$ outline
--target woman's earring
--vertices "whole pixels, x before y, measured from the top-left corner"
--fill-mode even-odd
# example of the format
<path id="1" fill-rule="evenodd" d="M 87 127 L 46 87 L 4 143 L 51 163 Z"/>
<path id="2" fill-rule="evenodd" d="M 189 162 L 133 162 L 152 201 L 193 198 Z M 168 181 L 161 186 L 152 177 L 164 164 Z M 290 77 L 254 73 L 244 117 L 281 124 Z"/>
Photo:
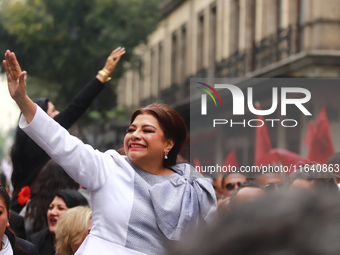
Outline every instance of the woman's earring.
<path id="1" fill-rule="evenodd" d="M 168 159 L 168 152 L 166 150 L 165 154 L 164 159 Z"/>

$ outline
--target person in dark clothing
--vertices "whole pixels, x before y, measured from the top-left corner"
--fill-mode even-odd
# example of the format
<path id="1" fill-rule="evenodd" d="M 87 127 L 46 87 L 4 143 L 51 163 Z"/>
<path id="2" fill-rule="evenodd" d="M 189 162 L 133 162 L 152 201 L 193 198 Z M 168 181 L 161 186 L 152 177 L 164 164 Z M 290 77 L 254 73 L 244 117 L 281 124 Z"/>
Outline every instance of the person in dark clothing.
<path id="1" fill-rule="evenodd" d="M 39 253 L 37 247 L 35 245 L 28 241 L 20 238 L 16 238 L 17 244 L 20 247 L 25 251 L 27 252 L 25 253 L 19 253 L 19 255 L 29 254 L 30 255 L 39 255 Z"/>
<path id="2" fill-rule="evenodd" d="M 44 165 L 50 160 L 49 156 L 19 128 L 17 128 L 15 138 L 14 144 L 11 151 L 12 165 L 13 163 L 12 183 L 14 188 L 13 193 L 12 210 L 13 210 L 19 213 L 23 207 L 17 200 L 17 195 L 24 186 L 31 186 Z M 125 53 L 125 49 L 119 47 L 112 52 L 108 58 L 104 67 L 92 81 L 91 81 L 76 95 L 65 109 L 59 113 L 48 99 L 36 99 L 35 102 L 51 116 L 57 122 L 66 129 L 70 128 L 88 108 L 94 99 L 104 87 L 104 82 L 109 80 L 109 78 L 114 70 L 121 56 Z"/>
<path id="3" fill-rule="evenodd" d="M 25 226 L 24 217 L 23 217 L 14 211 L 10 210 L 11 214 L 10 215 L 9 221 L 11 228 L 17 236 L 23 239 L 26 239 L 26 230 Z"/>
<path id="4" fill-rule="evenodd" d="M 42 230 L 36 233 L 35 233 L 27 239 L 31 242 L 37 247 L 38 251 L 40 254 L 49 255 L 55 255 L 56 251 L 56 250 L 55 246 L 53 242 L 54 238 L 52 233 L 50 232 L 48 228 L 46 228 Z"/>
<path id="5" fill-rule="evenodd" d="M 86 198 L 81 195 L 78 191 L 67 189 L 65 189 L 58 192 L 56 196 L 52 202 L 47 212 L 48 223 L 48 227 L 38 232 L 33 234 L 29 237 L 29 241 L 36 245 L 40 254 L 49 255 L 53 255 L 56 253 L 55 242 L 55 229 L 59 218 L 64 212 L 73 207 L 80 206 L 80 205 L 87 206 L 88 204 Z"/>
<path id="6" fill-rule="evenodd" d="M 16 237 L 10 227 L 9 219 L 11 215 L 10 209 L 10 197 L 5 188 L 0 185 L 0 254 L 26 255 L 39 255 L 37 248 L 31 243 L 27 241 L 20 238 Z"/>

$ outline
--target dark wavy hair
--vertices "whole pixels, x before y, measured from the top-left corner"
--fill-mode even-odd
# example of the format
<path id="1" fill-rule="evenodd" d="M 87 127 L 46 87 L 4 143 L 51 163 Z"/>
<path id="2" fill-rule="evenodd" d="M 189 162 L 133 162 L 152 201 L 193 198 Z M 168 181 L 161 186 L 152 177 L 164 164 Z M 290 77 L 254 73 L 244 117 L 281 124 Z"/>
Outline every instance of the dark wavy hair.
<path id="1" fill-rule="evenodd" d="M 52 160 L 50 160 L 44 167 L 33 184 L 31 191 L 31 196 L 30 200 L 27 204 L 25 219 L 30 218 L 32 219 L 33 232 L 37 232 L 43 229 L 47 224 L 47 217 L 46 213 L 51 202 L 59 191 L 63 189 L 70 189 L 77 190 L 79 186 L 72 178 L 68 176 L 64 169 Z"/>
<path id="2" fill-rule="evenodd" d="M 63 189 L 58 192 L 57 192 L 56 196 L 62 198 L 68 208 L 72 208 L 78 206 L 87 206 L 89 205 L 87 200 L 81 193 L 76 190 L 68 189 Z"/>
<path id="3" fill-rule="evenodd" d="M 177 156 L 181 151 L 183 145 L 186 140 L 187 136 L 187 129 L 185 123 L 183 119 L 178 112 L 168 105 L 165 104 L 155 103 L 139 109 L 132 114 L 130 123 L 132 123 L 138 115 L 143 114 L 149 114 L 153 116 L 157 119 L 159 124 L 163 131 L 166 139 L 173 139 L 174 145 L 170 151 L 169 150 L 168 159 L 164 159 L 163 164 L 164 167 L 172 166 L 176 164 Z"/>

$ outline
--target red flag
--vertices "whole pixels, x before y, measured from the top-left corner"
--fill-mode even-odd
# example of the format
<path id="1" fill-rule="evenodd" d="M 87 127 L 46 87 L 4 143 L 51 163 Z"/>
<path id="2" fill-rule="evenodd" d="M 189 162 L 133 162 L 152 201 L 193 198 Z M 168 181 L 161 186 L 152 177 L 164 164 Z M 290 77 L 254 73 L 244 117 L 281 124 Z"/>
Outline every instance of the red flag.
<path id="1" fill-rule="evenodd" d="M 227 166 L 225 167 L 232 166 L 230 167 L 234 166 L 238 168 L 239 167 L 235 151 L 233 150 L 231 150 L 226 157 L 224 161 L 223 166 Z"/>
<path id="2" fill-rule="evenodd" d="M 268 164 L 275 165 L 280 165 L 290 167 L 288 168 L 289 172 L 293 172 L 295 169 L 294 165 L 298 165 L 299 162 L 304 160 L 304 158 L 298 154 L 295 153 L 285 149 L 278 148 L 274 148 L 269 151 L 266 155 L 259 160 L 259 164 L 266 165 L 270 165 Z"/>
<path id="3" fill-rule="evenodd" d="M 303 143 L 309 148 L 310 148 L 313 138 L 315 134 L 316 129 L 314 125 L 312 120 L 310 120 L 308 124 L 307 132 L 306 133 Z"/>
<path id="4" fill-rule="evenodd" d="M 255 136 L 255 165 L 259 166 L 260 164 L 259 162 L 263 156 L 264 157 L 272 148 L 271 143 L 269 137 L 267 128 L 265 123 L 264 118 L 261 114 L 260 116 L 259 114 L 258 119 L 262 121 L 257 121 L 257 124 Z M 255 107 L 259 110 L 260 110 L 260 106 Z"/>
<path id="5" fill-rule="evenodd" d="M 316 121 L 315 134 L 311 142 L 311 145 L 308 152 L 308 159 L 315 161 L 321 164 L 323 164 L 327 163 L 328 158 L 333 154 L 334 154 L 334 145 L 333 145 L 331 133 L 328 119 L 325 107 L 322 107 L 321 111 L 320 112 Z"/>

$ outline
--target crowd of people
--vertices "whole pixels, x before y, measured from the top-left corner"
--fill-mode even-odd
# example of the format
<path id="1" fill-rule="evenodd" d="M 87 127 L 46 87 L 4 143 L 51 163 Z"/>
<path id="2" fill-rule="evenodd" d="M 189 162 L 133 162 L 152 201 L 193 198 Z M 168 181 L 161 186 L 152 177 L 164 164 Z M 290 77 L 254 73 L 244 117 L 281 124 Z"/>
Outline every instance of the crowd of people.
<path id="1" fill-rule="evenodd" d="M 241 172 L 229 172 L 209 178 L 202 175 L 184 161 L 180 154 L 187 137 L 186 125 L 180 115 L 167 104 L 152 104 L 137 110 L 132 114 L 122 150 L 109 150 L 103 153 L 84 143 L 67 131 L 85 111 L 94 99 L 105 86 L 121 57 L 125 52 L 125 48 L 117 48 L 108 57 L 104 67 L 90 83 L 85 86 L 63 111 L 59 112 L 48 99 L 30 99 L 26 93 L 25 71 L 22 71 L 14 53 L 6 50 L 4 63 L 10 95 L 22 111 L 11 154 L 13 165 L 12 183 L 14 189 L 10 199 L 6 178 L 0 177 L 0 254 L 44 254 L 48 255 L 95 254 L 254 254 L 339 254 L 340 246 L 336 240 L 340 233 L 340 199 L 336 176 L 327 171 L 297 171 L 291 174 L 268 172 L 249 177 Z M 329 164 L 340 164 L 340 154 L 335 154 L 329 160 Z M 315 162 L 301 162 L 302 165 Z"/>

